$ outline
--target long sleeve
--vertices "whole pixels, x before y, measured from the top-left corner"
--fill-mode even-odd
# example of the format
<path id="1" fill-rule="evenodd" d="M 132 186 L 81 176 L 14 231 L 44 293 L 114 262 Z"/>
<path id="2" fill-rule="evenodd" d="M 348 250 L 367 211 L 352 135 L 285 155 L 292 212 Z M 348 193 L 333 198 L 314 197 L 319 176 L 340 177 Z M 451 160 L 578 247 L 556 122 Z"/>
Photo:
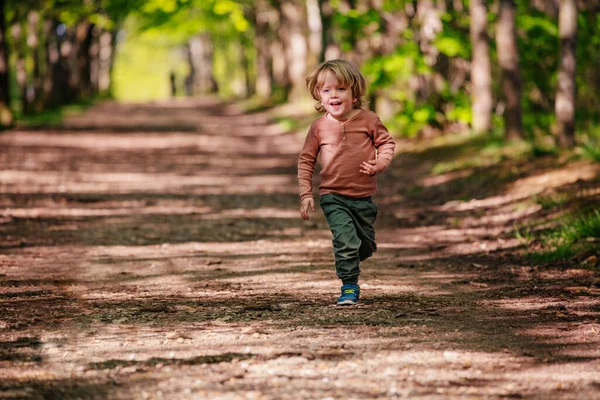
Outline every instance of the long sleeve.
<path id="1" fill-rule="evenodd" d="M 376 119 L 373 129 L 373 138 L 374 144 L 377 150 L 377 173 L 382 173 L 388 168 L 394 155 L 396 145 L 388 130 L 379 118 Z"/>
<path id="2" fill-rule="evenodd" d="M 308 133 L 303 147 L 298 160 L 298 178 L 300 189 L 300 199 L 303 200 L 306 198 L 313 196 L 312 189 L 313 176 L 315 168 L 317 157 L 319 150 L 319 144 L 313 127 L 311 127 Z"/>

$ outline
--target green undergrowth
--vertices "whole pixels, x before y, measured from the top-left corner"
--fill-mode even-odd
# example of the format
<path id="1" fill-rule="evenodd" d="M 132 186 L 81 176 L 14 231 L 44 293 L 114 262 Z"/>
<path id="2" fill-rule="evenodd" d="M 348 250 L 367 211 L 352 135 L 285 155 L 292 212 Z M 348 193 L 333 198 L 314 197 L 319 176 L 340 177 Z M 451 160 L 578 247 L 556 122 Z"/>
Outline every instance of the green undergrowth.
<path id="1" fill-rule="evenodd" d="M 526 141 L 520 140 L 510 141 L 505 139 L 501 133 L 497 132 L 478 134 L 471 132 L 466 132 L 457 134 L 441 136 L 428 141 L 425 148 L 420 150 L 435 162 L 430 170 L 432 174 L 439 175 L 468 169 L 492 167 L 506 160 L 518 160 L 532 156 L 533 146 Z"/>
<path id="2" fill-rule="evenodd" d="M 516 231 L 516 236 L 520 239 L 530 244 L 536 244 L 534 248 L 528 254 L 532 261 L 542 263 L 575 259 L 580 255 L 592 252 L 597 251 L 600 241 L 600 208 L 594 207 L 595 208 L 575 211 L 559 218 L 553 223 L 551 228 L 545 229 L 539 232 L 534 231 L 530 228 L 526 228 Z"/>
<path id="3" fill-rule="evenodd" d="M 415 149 L 423 158 L 432 161 L 431 174 L 438 175 L 474 170 L 465 176 L 459 176 L 447 184 L 447 190 L 473 198 L 485 196 L 483 190 L 490 187 L 479 183 L 493 178 L 499 188 L 520 178 L 538 175 L 548 169 L 565 167 L 571 162 L 582 160 L 594 161 L 600 158 L 600 151 L 596 146 L 596 136 L 590 134 L 585 141 L 579 141 L 576 149 L 560 150 L 550 141 L 506 140 L 500 131 L 483 134 L 465 132 L 449 136 L 443 136 L 419 143 Z M 533 221 L 527 222 L 515 229 L 515 234 L 528 248 L 528 256 L 536 263 L 566 262 L 580 264 L 592 255 L 597 258 L 600 245 L 600 208 L 597 204 L 598 186 L 575 183 L 528 198 L 523 204 L 537 204 L 542 208 Z M 497 190 L 490 190 L 487 195 L 498 194 Z M 599 268 L 596 263 L 590 267 Z"/>
<path id="4" fill-rule="evenodd" d="M 81 114 L 82 113 L 105 98 L 95 98 L 47 110 L 34 114 L 27 115 L 19 114 L 16 115 L 16 122 L 17 126 L 26 127 L 56 127 L 61 125 L 67 117 Z"/>
<path id="5" fill-rule="evenodd" d="M 533 160 L 549 156 L 571 160 L 581 160 L 600 161 L 600 127 L 585 134 L 578 134 L 578 144 L 572 149 L 561 149 L 556 145 L 554 136 L 548 135 L 532 139 L 507 140 L 500 129 L 479 134 L 468 131 L 456 134 L 440 136 L 423 142 L 423 146 L 418 146 L 416 150 L 427 154 L 428 158 L 432 159 L 434 163 L 431 169 L 432 174 L 439 175 L 469 169 L 485 168 L 495 166 L 507 160 L 519 161 L 526 160 Z"/>
<path id="6" fill-rule="evenodd" d="M 588 159 L 592 161 L 600 162 L 600 124 L 592 126 L 583 134 L 579 135 L 578 146 L 575 150 L 576 154 L 585 159 Z"/>

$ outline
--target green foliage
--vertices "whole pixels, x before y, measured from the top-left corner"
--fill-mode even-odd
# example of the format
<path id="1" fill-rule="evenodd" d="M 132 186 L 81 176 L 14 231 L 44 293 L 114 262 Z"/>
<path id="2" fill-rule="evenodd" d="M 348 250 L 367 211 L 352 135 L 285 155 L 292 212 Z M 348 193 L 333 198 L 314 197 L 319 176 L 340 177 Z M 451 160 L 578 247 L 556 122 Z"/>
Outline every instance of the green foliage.
<path id="1" fill-rule="evenodd" d="M 506 141 L 503 134 L 500 130 L 490 132 L 481 134 L 468 133 L 451 137 L 442 136 L 436 140 L 438 146 L 443 147 L 452 148 L 452 156 L 445 159 L 434 164 L 431 170 L 431 174 L 443 174 L 473 168 L 480 168 L 497 166 L 505 160 L 519 160 L 528 156 L 531 152 L 531 147 L 527 142 L 519 140 L 513 141 Z"/>
<path id="2" fill-rule="evenodd" d="M 531 140 L 535 140 L 539 136 L 549 132 L 554 120 L 554 106 L 555 84 L 558 62 L 559 47 L 557 22 L 551 20 L 543 13 L 529 9 L 526 5 L 521 4 L 517 18 L 517 25 L 522 33 L 518 37 L 518 44 L 523 86 L 523 121 L 524 127 Z"/>
<path id="3" fill-rule="evenodd" d="M 370 89 L 375 90 L 389 87 L 393 84 L 398 85 L 406 85 L 409 78 L 418 73 L 424 73 L 429 72 L 429 68 L 425 63 L 417 44 L 414 42 L 407 42 L 397 48 L 393 54 L 388 55 L 376 56 L 367 61 L 361 68 L 366 78 L 370 83 Z M 397 100 L 405 100 L 408 96 L 407 92 L 403 91 L 396 94 Z"/>
<path id="4" fill-rule="evenodd" d="M 465 15 L 447 12 L 440 17 L 443 23 L 442 31 L 438 36 L 434 42 L 435 46 L 440 52 L 448 57 L 459 57 L 466 58 L 470 57 L 471 49 L 468 26 L 469 21 L 465 20 Z"/>
<path id="5" fill-rule="evenodd" d="M 586 133 L 588 123 L 600 123 L 600 113 L 597 112 L 600 108 L 600 97 L 597 67 L 600 62 L 600 14 L 596 12 L 588 12 L 579 13 L 577 39 L 577 102 L 576 117 L 578 124 L 578 130 L 584 134 Z"/>
<path id="6" fill-rule="evenodd" d="M 570 197 L 565 193 L 552 193 L 552 194 L 537 196 L 534 198 L 536 203 L 540 205 L 544 209 L 548 210 L 554 208 L 559 207 L 567 203 Z"/>
<path id="7" fill-rule="evenodd" d="M 414 94 L 410 89 L 410 78 L 417 74 L 426 75 L 431 74 L 431 68 L 426 64 L 417 44 L 413 41 L 408 41 L 399 46 L 393 54 L 374 57 L 365 63 L 362 68 L 365 77 L 370 83 L 370 91 L 386 90 L 389 98 L 401 105 L 401 109 L 389 123 L 391 129 L 398 132 L 407 137 L 414 137 L 425 126 L 436 123 L 438 112 L 430 103 L 419 103 Z"/>
<path id="8" fill-rule="evenodd" d="M 181 92 L 183 78 L 188 72 L 183 54 L 171 45 L 166 37 L 161 44 L 152 38 L 133 35 L 126 37 L 120 45 L 115 61 L 113 73 L 113 95 L 116 99 L 126 101 L 146 101 L 156 99 L 165 99 L 171 96 L 169 74 L 175 72 Z"/>
<path id="9" fill-rule="evenodd" d="M 459 96 L 454 96 L 454 103 L 449 103 L 445 116 L 448 122 L 462 122 L 466 124 L 470 123 L 472 119 L 472 108 L 469 99 L 466 98 L 466 96 Z"/>
<path id="10" fill-rule="evenodd" d="M 592 117 L 590 117 L 580 123 L 578 127 L 579 134 L 578 141 L 578 145 L 575 149 L 576 155 L 582 158 L 594 161 L 600 162 L 600 122 L 594 122 Z"/>
<path id="11" fill-rule="evenodd" d="M 145 3 L 143 7 L 135 13 L 139 24 L 139 28 L 155 38 L 167 36 L 180 43 L 184 43 L 193 36 L 203 32 L 211 32 L 215 38 L 231 41 L 235 39 L 240 32 L 245 32 L 249 29 L 250 25 L 245 16 L 243 4 L 230 0 L 153 0 Z"/>
<path id="12" fill-rule="evenodd" d="M 181 47 L 192 37 L 204 32 L 211 33 L 215 50 L 214 55 L 213 68 L 222 95 L 229 96 L 237 93 L 241 77 L 240 42 L 246 43 L 246 52 L 252 62 L 253 55 L 252 36 L 249 22 L 245 16 L 243 3 L 230 0 L 153 0 L 144 2 L 143 6 L 132 14 L 126 24 L 129 40 L 122 45 L 114 68 L 115 96 L 120 99 L 140 101 L 154 99 L 163 99 L 170 96 L 168 76 L 173 70 L 181 81 L 189 71 Z"/>
<path id="13" fill-rule="evenodd" d="M 241 65 L 241 51 L 239 43 L 225 43 L 214 55 L 213 68 L 215 78 L 219 83 L 221 95 L 227 97 L 238 97 L 244 90 L 244 71 L 240 68 L 233 68 L 230 66 Z"/>
<path id="14" fill-rule="evenodd" d="M 466 57 L 468 54 L 468 48 L 465 44 L 460 38 L 451 36 L 447 36 L 441 35 L 435 40 L 435 45 L 440 52 L 441 53 L 449 57 L 458 57 L 456 56 Z"/>
<path id="15" fill-rule="evenodd" d="M 403 111 L 397 114 L 393 120 L 389 122 L 389 126 L 393 131 L 398 132 L 405 137 L 414 137 L 418 134 L 420 130 L 426 126 L 434 124 L 437 114 L 435 109 L 431 105 L 427 104 L 418 107 L 414 101 L 405 101 Z"/>
<path id="16" fill-rule="evenodd" d="M 140 9 L 145 2 L 145 0 L 101 0 L 100 8 L 104 10 L 109 18 L 117 25 L 121 23 L 133 12 Z"/>
<path id="17" fill-rule="evenodd" d="M 564 259 L 571 257 L 581 251 L 591 246 L 585 239 L 591 238 L 596 239 L 600 238 L 600 209 L 596 209 L 588 213 L 582 212 L 577 215 L 568 217 L 555 229 L 544 234 L 541 238 L 545 250 L 532 253 L 532 257 L 537 260 L 546 262 Z"/>
<path id="18" fill-rule="evenodd" d="M 380 23 L 381 17 L 378 11 L 370 8 L 361 12 L 356 9 L 351 9 L 344 12 L 339 11 L 339 4 L 337 5 L 338 11 L 334 15 L 334 25 L 340 29 L 336 29 L 336 37 L 344 52 L 352 52 L 358 39 L 366 36 L 367 34 L 377 32 L 380 28 Z"/>
<path id="19" fill-rule="evenodd" d="M 583 154 L 585 158 L 598 162 L 600 162 L 600 143 L 596 142 L 596 143 L 589 144 L 591 143 L 584 143 L 582 147 L 582 154 Z"/>
<path id="20" fill-rule="evenodd" d="M 536 34 L 540 37 L 548 36 L 557 38 L 559 33 L 558 27 L 556 23 L 551 21 L 543 14 L 539 12 L 534 12 L 530 14 L 519 14 L 518 19 L 518 25 L 522 28 L 527 32 Z"/>
<path id="21" fill-rule="evenodd" d="M 47 110 L 36 114 L 28 115 L 17 114 L 16 116 L 19 120 L 19 125 L 29 127 L 49 127 L 58 126 L 63 123 L 64 119 L 70 116 L 79 115 L 103 98 L 97 98 L 87 99 L 83 101 Z"/>
<path id="22" fill-rule="evenodd" d="M 395 114 L 388 123 L 390 127 L 408 137 L 413 137 L 429 125 L 442 132 L 448 125 L 469 124 L 472 118 L 469 72 L 464 70 L 471 56 L 469 0 L 446 1 L 443 13 L 440 8 L 441 30 L 431 42 L 438 52 L 437 59 L 426 58 L 422 49 L 422 35 L 423 21 L 418 13 L 419 2 L 408 0 L 384 0 L 371 7 L 361 7 L 360 2 L 333 0 L 328 3 L 333 9 L 331 28 L 335 43 L 341 47 L 344 57 L 353 53 L 364 62 L 360 67 L 369 82 L 368 95 L 384 96 L 390 103 Z M 186 61 L 176 49 L 181 49 L 195 34 L 208 33 L 212 38 L 215 51 L 213 66 L 222 94 L 227 96 L 240 94 L 245 61 L 249 64 L 249 76 L 254 78 L 256 54 L 254 23 L 255 1 L 246 0 L 6 0 L 8 24 L 18 21 L 25 22 L 29 10 L 40 10 L 43 19 L 55 19 L 71 27 L 85 20 L 114 33 L 125 28 L 127 41 L 121 44 L 113 75 L 118 98 L 143 100 L 166 97 L 169 92 L 167 74 L 174 69 L 181 76 L 187 73 Z M 551 133 L 555 124 L 554 107 L 560 44 L 557 19 L 541 11 L 531 1 L 517 2 L 516 20 L 523 95 L 522 106 L 525 131 L 534 156 L 555 154 L 558 150 Z M 577 50 L 577 90 L 576 125 L 579 156 L 595 160 L 600 160 L 600 140 L 592 127 L 600 123 L 600 91 L 597 68 L 600 63 L 600 14 L 592 7 L 583 6 L 578 13 Z M 496 7 L 489 7 L 488 18 L 491 38 L 490 45 L 494 69 L 492 77 L 495 101 L 501 98 L 501 83 L 494 42 L 494 27 L 497 22 Z M 398 37 L 399 45 L 387 53 L 379 45 L 391 23 L 404 25 Z M 31 78 L 33 69 L 31 52 L 26 49 L 27 70 Z M 280 40 L 280 32 L 270 31 L 268 40 Z M 273 12 L 284 3 L 266 1 Z M 501 117 L 494 117 L 494 127 L 501 128 L 503 124 Z M 426 82 L 423 87 L 415 90 L 415 81 Z M 272 28 L 278 26 L 271 16 Z"/>
<path id="23" fill-rule="evenodd" d="M 522 244 L 526 244 L 529 243 L 534 240 L 534 236 L 530 227 L 515 227 L 514 231 L 514 235 Z"/>

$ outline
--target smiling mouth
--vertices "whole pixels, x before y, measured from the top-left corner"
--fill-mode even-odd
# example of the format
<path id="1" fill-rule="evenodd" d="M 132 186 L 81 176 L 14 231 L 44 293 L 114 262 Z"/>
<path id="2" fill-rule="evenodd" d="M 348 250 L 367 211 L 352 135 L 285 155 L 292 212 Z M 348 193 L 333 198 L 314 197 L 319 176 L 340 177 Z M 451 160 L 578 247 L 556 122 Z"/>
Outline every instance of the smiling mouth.
<path id="1" fill-rule="evenodd" d="M 329 104 L 332 106 L 338 106 L 342 104 L 341 102 L 333 102 Z"/>

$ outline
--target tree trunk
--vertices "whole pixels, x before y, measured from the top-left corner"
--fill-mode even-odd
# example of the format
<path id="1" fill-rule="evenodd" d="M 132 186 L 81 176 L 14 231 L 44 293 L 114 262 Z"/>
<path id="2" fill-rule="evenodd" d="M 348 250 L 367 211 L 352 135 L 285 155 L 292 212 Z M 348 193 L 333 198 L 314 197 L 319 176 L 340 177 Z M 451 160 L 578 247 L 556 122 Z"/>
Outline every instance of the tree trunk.
<path id="1" fill-rule="evenodd" d="M 93 93 L 91 59 L 91 50 L 93 42 L 93 34 L 95 25 L 86 21 L 79 24 L 76 29 L 77 44 L 77 52 L 76 54 L 79 79 L 79 84 L 77 89 L 79 98 L 89 98 Z"/>
<path id="2" fill-rule="evenodd" d="M 32 112 L 41 112 L 43 107 L 42 98 L 42 79 L 40 47 L 40 14 L 36 11 L 31 11 L 28 15 L 28 39 L 27 41 L 30 47 L 33 65 L 32 88 L 30 92 L 28 92 L 28 100 L 30 104 Z"/>
<path id="3" fill-rule="evenodd" d="M 271 22 L 272 30 L 277 35 L 271 43 L 271 54 L 274 55 L 272 59 L 273 78 L 276 88 L 282 90 L 285 98 L 289 96 L 291 85 L 288 62 L 286 55 L 289 39 L 289 28 L 283 19 L 283 15 L 281 7 L 281 0 L 272 0 L 271 3 L 276 14 Z"/>
<path id="4" fill-rule="evenodd" d="M 6 31 L 5 0 L 0 0 L 0 128 L 12 125 L 13 119 L 10 107 L 9 75 L 9 66 L 8 47 L 6 37 Z"/>
<path id="5" fill-rule="evenodd" d="M 321 50 L 323 45 L 322 36 L 323 29 L 320 5 L 318 0 L 305 0 L 305 5 L 307 18 L 308 34 L 308 54 L 307 64 L 313 66 L 320 62 L 321 57 L 325 53 Z"/>
<path id="6" fill-rule="evenodd" d="M 84 20 L 75 25 L 67 36 L 68 43 L 64 43 L 61 52 L 66 58 L 68 68 L 70 92 L 68 97 L 69 101 L 89 98 L 92 94 L 91 59 L 90 49 L 92 45 L 94 25 L 88 21 Z"/>
<path id="7" fill-rule="evenodd" d="M 255 42 L 257 55 L 256 56 L 256 92 L 259 96 L 268 97 L 272 94 L 273 84 L 272 57 L 270 46 L 270 41 L 269 18 L 271 10 L 269 10 L 268 5 L 264 0 L 258 0 L 256 3 L 256 10 L 254 15 L 256 28 L 256 37 Z"/>
<path id="8" fill-rule="evenodd" d="M 521 99 L 521 83 L 516 31 L 515 20 L 516 9 L 514 0 L 500 0 L 500 6 L 498 20 L 496 28 L 496 39 L 499 62 L 502 72 L 502 88 L 506 106 L 504 114 L 505 130 L 506 137 L 510 139 L 523 138 L 523 133 Z"/>
<path id="9" fill-rule="evenodd" d="M 372 57 L 380 57 L 390 55 L 396 50 L 400 43 L 401 37 L 401 32 L 408 22 L 403 11 L 397 11 L 392 12 L 385 10 L 381 1 L 377 0 L 370 0 L 368 7 L 376 10 L 379 16 L 379 34 L 369 35 L 369 44 Z M 380 88 L 370 91 L 368 107 L 374 111 L 384 120 L 391 118 L 400 110 L 399 102 L 392 100 L 391 96 L 395 90 L 393 85 L 388 88 Z"/>
<path id="10" fill-rule="evenodd" d="M 575 118 L 576 84 L 575 80 L 576 70 L 576 43 L 577 21 L 577 8 L 575 0 L 561 0 L 559 12 L 560 52 L 560 62 L 558 74 L 558 83 L 556 97 L 555 108 L 558 132 L 557 131 L 559 145 L 566 147 L 572 147 L 575 143 Z"/>
<path id="11" fill-rule="evenodd" d="M 45 24 L 46 50 L 46 71 L 44 79 L 44 103 L 46 108 L 50 108 L 62 105 L 72 100 L 72 93 L 69 78 L 68 60 L 67 58 L 70 53 L 70 42 L 67 40 L 68 32 L 64 31 L 60 36 L 57 32 L 57 28 L 61 25 L 58 21 L 47 20 Z"/>
<path id="12" fill-rule="evenodd" d="M 21 107 L 22 107 L 21 112 L 24 114 L 28 114 L 29 109 L 27 95 L 27 77 L 25 55 L 25 49 L 26 43 L 24 37 L 22 22 L 18 21 L 11 27 L 11 33 L 13 40 L 14 51 L 16 56 L 15 70 L 16 78 L 20 93 Z"/>
<path id="13" fill-rule="evenodd" d="M 213 46 L 211 36 L 207 33 L 203 33 L 192 38 L 189 42 L 189 51 L 191 56 L 193 76 L 194 76 L 194 93 L 213 93 L 217 91 L 216 81 L 213 74 Z"/>
<path id="14" fill-rule="evenodd" d="M 92 32 L 92 36 L 89 54 L 90 58 L 90 82 L 91 86 L 92 94 L 95 95 L 99 94 L 99 83 L 100 61 L 100 41 L 99 41 L 101 30 L 97 25 Z"/>
<path id="15" fill-rule="evenodd" d="M 252 63 L 250 61 L 248 54 L 249 53 L 248 49 L 251 45 L 248 40 L 242 37 L 239 43 L 240 55 L 240 59 L 243 72 L 244 80 L 244 86 L 245 96 L 249 97 L 255 94 L 256 80 L 255 82 L 253 67 Z"/>
<path id="16" fill-rule="evenodd" d="M 52 105 L 52 93 L 54 84 L 52 78 L 52 70 L 53 66 L 58 60 L 58 47 L 53 33 L 55 32 L 55 25 L 53 21 L 49 20 L 45 20 L 43 24 L 45 42 L 45 52 L 44 50 L 45 57 L 44 61 L 45 69 L 43 77 L 43 91 L 42 96 L 43 108 L 45 109 Z"/>
<path id="17" fill-rule="evenodd" d="M 57 70 L 57 73 L 64 75 L 68 82 L 68 89 L 65 88 L 61 104 L 67 104 L 79 99 L 79 91 L 81 84 L 81 78 L 78 66 L 79 41 L 79 29 L 81 25 L 79 23 L 73 27 L 68 29 L 60 48 L 60 53 L 63 59 L 61 65 L 65 70 Z"/>
<path id="18" fill-rule="evenodd" d="M 113 65 L 113 55 L 116 42 L 116 31 L 104 31 L 100 34 L 99 41 L 99 60 L 98 83 L 98 89 L 100 94 L 106 94 L 111 92 L 111 83 L 112 85 L 111 77 Z"/>
<path id="19" fill-rule="evenodd" d="M 416 14 L 416 18 L 419 23 L 419 27 L 417 36 L 420 49 L 426 64 L 432 68 L 432 73 L 420 75 L 416 92 L 418 101 L 426 101 L 436 103 L 440 103 L 441 99 L 436 99 L 438 90 L 435 85 L 437 72 L 434 68 L 437 64 L 439 52 L 434 43 L 434 41 L 443 28 L 440 13 L 435 3 L 431 0 L 419 0 L 417 4 Z M 437 108 L 441 108 L 438 104 L 434 104 Z"/>
<path id="20" fill-rule="evenodd" d="M 283 35 L 282 40 L 284 47 L 287 69 L 287 74 L 289 81 L 289 98 L 294 99 L 301 97 L 305 92 L 305 79 L 307 67 L 306 61 L 308 49 L 308 44 L 304 33 L 305 29 L 306 14 L 303 7 L 304 3 L 297 0 L 292 1 L 281 1 L 280 5 L 282 20 L 282 29 L 279 30 Z"/>
<path id="21" fill-rule="evenodd" d="M 419 0 L 417 4 L 417 17 L 420 23 L 420 28 L 418 34 L 420 48 L 425 58 L 425 62 L 432 67 L 436 63 L 439 52 L 433 43 L 438 34 L 443 28 L 440 13 L 432 0 Z"/>
<path id="22" fill-rule="evenodd" d="M 487 9 L 485 4 L 485 0 L 470 0 L 470 11 L 471 21 L 470 32 L 472 47 L 472 65 L 471 72 L 472 94 L 472 127 L 475 132 L 483 132 L 488 131 L 491 127 L 492 94 L 491 85 L 491 64 L 489 52 L 489 38 L 487 30 Z"/>
<path id="23" fill-rule="evenodd" d="M 319 61 L 323 62 L 329 59 L 339 58 L 341 54 L 341 50 L 335 43 L 333 36 L 333 8 L 329 1 L 325 0 L 318 0 L 321 19 L 321 52 L 319 56 Z"/>

